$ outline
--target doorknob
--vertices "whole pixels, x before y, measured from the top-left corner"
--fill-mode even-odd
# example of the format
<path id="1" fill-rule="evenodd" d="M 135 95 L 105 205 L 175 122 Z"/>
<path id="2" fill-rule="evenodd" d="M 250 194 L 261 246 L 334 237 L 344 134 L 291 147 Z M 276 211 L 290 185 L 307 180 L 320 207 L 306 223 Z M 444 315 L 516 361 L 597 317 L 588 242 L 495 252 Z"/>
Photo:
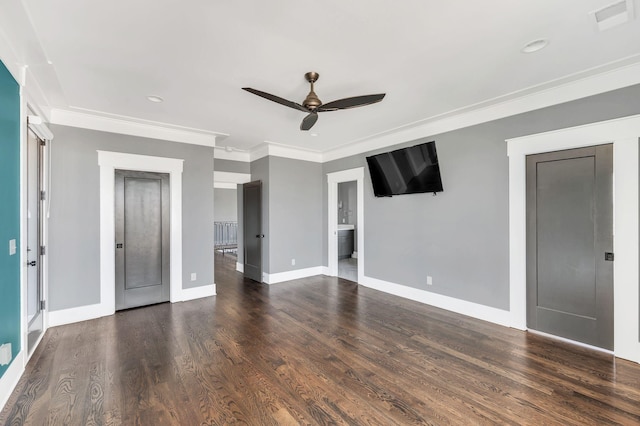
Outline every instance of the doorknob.
<path id="1" fill-rule="evenodd" d="M 27 262 L 27 266 L 36 266 L 36 261 L 34 260 L 30 262 Z"/>
<path id="2" fill-rule="evenodd" d="M 264 234 L 259 234 L 255 236 L 257 237 L 255 238 L 264 238 Z"/>

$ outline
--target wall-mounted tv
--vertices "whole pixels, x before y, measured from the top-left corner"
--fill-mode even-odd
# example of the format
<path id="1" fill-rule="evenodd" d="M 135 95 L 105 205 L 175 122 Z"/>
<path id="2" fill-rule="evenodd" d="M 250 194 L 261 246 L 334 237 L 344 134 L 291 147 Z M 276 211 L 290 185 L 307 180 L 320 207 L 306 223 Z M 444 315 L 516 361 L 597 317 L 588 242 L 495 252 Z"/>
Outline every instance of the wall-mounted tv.
<path id="1" fill-rule="evenodd" d="M 419 193 L 435 193 L 443 191 L 440 172 L 435 143 L 433 141 L 372 156 L 366 158 L 368 164 L 375 197 L 386 197 L 396 195 Z"/>

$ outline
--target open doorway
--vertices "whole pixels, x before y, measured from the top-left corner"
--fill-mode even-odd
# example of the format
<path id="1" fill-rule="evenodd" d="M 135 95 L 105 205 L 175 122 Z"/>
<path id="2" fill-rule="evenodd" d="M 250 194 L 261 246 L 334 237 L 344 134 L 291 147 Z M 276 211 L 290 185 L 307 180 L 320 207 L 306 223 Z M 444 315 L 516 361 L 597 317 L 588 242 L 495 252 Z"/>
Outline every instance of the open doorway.
<path id="1" fill-rule="evenodd" d="M 239 243 L 238 238 L 242 236 L 239 229 L 238 206 L 238 186 L 236 183 L 214 182 L 214 261 L 215 265 L 214 269 L 215 281 L 218 284 L 229 280 L 225 277 L 233 271 L 235 271 L 238 259 L 237 254 Z"/>
<path id="2" fill-rule="evenodd" d="M 237 198 L 237 189 L 235 184 L 228 185 L 214 184 L 214 242 L 216 254 L 225 256 L 229 255 L 235 258 L 238 246 L 238 221 Z"/>
<path id="3" fill-rule="evenodd" d="M 356 282 L 362 282 L 364 275 L 364 210 L 363 195 L 364 167 L 327 174 L 328 186 L 328 275 L 336 276 Z"/>
<path id="4" fill-rule="evenodd" d="M 358 230 L 357 215 L 357 181 L 338 182 L 338 200 L 337 204 L 338 230 L 338 277 L 354 282 L 358 282 L 357 271 L 357 234 Z"/>

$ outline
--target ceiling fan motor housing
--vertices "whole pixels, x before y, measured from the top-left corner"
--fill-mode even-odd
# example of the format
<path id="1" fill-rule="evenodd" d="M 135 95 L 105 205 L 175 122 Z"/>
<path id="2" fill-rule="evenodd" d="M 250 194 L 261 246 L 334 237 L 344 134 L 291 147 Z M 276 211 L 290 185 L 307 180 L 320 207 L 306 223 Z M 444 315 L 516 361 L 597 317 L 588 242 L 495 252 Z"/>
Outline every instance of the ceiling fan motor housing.
<path id="1" fill-rule="evenodd" d="M 315 93 L 314 90 L 314 84 L 319 78 L 319 74 L 316 72 L 307 72 L 305 75 L 305 79 L 311 84 L 310 92 L 307 96 L 303 102 L 303 106 L 310 110 L 313 110 L 322 105 L 322 103 Z"/>
<path id="2" fill-rule="evenodd" d="M 303 103 L 303 106 L 310 110 L 314 110 L 321 105 L 323 104 L 312 89 L 305 99 Z"/>

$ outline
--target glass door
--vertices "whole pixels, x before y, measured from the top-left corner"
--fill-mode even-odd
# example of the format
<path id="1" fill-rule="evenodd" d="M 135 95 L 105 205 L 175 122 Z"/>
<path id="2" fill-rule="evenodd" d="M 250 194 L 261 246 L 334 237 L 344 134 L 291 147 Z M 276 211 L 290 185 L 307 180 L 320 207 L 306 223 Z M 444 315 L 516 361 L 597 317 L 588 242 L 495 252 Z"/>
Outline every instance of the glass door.
<path id="1" fill-rule="evenodd" d="M 44 144 L 32 131 L 28 129 L 27 146 L 27 245 L 26 251 L 27 269 L 27 310 L 28 332 L 28 351 L 30 355 L 43 334 L 44 328 L 43 314 L 44 300 L 41 262 L 42 256 L 41 248 L 42 234 L 41 218 L 44 205 L 42 190 L 42 156 Z"/>

